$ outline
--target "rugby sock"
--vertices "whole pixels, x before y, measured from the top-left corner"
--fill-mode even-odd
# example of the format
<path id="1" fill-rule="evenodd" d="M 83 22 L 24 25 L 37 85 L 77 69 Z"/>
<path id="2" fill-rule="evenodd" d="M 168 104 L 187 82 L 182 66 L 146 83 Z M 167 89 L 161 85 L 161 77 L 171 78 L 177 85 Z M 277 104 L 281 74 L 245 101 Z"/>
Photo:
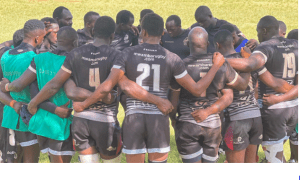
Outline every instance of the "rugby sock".
<path id="1" fill-rule="evenodd" d="M 148 163 L 167 163 L 167 159 L 163 161 L 150 161 L 148 158 Z"/>
<path id="2" fill-rule="evenodd" d="M 99 159 L 98 154 L 91 154 L 89 155 L 79 155 L 80 161 L 82 163 L 99 163 Z"/>

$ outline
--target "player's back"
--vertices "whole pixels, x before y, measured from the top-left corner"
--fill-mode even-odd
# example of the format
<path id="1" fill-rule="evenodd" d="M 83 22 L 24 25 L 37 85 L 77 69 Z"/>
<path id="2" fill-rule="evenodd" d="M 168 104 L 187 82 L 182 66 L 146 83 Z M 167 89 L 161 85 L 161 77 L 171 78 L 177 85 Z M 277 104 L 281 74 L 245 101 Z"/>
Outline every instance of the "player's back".
<path id="1" fill-rule="evenodd" d="M 260 116 L 260 113 L 258 104 L 255 98 L 254 91 L 255 88 L 258 80 L 258 73 L 254 70 L 251 74 L 249 82 L 247 88 L 243 91 L 239 91 L 235 89 L 233 89 L 234 97 L 233 102 L 227 107 L 230 117 L 231 120 L 238 120 Z M 227 58 L 242 58 L 241 54 L 239 53 L 235 53 L 224 57 Z"/>
<path id="2" fill-rule="evenodd" d="M 295 84 L 295 77 L 298 70 L 298 40 L 286 39 L 282 37 L 274 37 L 269 40 L 262 43 L 256 48 L 254 52 L 261 52 L 265 57 L 266 61 L 265 65 L 266 69 L 262 68 L 258 70 L 260 75 L 267 70 L 276 78 L 280 78 L 285 80 L 291 84 Z M 278 94 L 274 90 L 262 83 L 260 83 L 260 90 L 261 96 L 264 94 Z"/>
<path id="3" fill-rule="evenodd" d="M 131 80 L 135 82 L 146 90 L 155 95 L 163 98 L 167 99 L 167 94 L 170 83 L 172 77 L 178 78 L 183 77 L 186 73 L 183 62 L 176 54 L 172 53 L 159 45 L 160 44 L 149 44 L 145 43 L 143 44 L 124 49 L 122 52 L 125 60 L 125 72 L 127 77 Z M 161 114 L 157 107 L 153 104 L 144 103 L 141 101 L 127 97 L 127 114 L 134 113 Z"/>
<path id="4" fill-rule="evenodd" d="M 225 62 L 220 68 L 217 72 L 212 82 L 206 90 L 206 91 L 201 94 L 201 97 L 195 97 L 189 92 L 183 88 L 181 88 L 180 98 L 179 115 L 180 113 L 179 121 L 187 121 L 193 123 L 200 124 L 206 126 L 218 127 L 219 125 L 218 121 L 219 117 L 217 114 L 209 116 L 206 120 L 200 123 L 196 122 L 191 115 L 191 111 L 192 112 L 198 109 L 206 108 L 211 105 L 218 100 L 218 95 L 217 93 L 225 87 L 227 83 L 232 81 L 235 79 L 236 73 L 232 68 L 226 60 Z M 193 79 L 196 82 L 206 75 L 211 68 L 213 64 L 212 60 L 213 56 L 212 54 L 204 54 L 196 57 L 194 56 L 189 56 L 183 60 L 187 69 L 188 73 Z M 208 125 L 208 123 L 214 121 L 215 123 Z"/>
<path id="5" fill-rule="evenodd" d="M 104 45 L 97 47 L 92 44 L 86 44 L 71 51 L 67 56 L 64 64 L 62 67 L 65 71 L 69 71 L 71 73 L 76 85 L 79 87 L 86 89 L 92 92 L 100 85 L 100 83 L 104 82 L 108 76 L 113 65 L 115 59 L 120 52 L 111 47 Z M 116 116 L 117 112 L 117 99 L 111 104 L 107 104 L 100 102 L 92 105 L 86 110 L 81 113 L 74 114 L 75 116 L 80 117 L 91 119 L 98 121 L 100 117 L 104 122 L 106 117 L 104 116 Z M 97 114 L 91 115 L 86 112 L 95 113 Z M 115 121 L 111 117 L 109 121 Z M 106 115 L 101 117 L 101 114 Z"/>

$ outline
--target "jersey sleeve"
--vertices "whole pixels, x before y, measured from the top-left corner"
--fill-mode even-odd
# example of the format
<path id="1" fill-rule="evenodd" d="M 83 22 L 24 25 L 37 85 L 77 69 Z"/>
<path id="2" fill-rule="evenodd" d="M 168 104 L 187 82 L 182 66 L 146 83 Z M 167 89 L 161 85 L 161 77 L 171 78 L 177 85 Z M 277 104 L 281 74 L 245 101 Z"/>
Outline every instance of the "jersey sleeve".
<path id="1" fill-rule="evenodd" d="M 36 74 L 36 65 L 34 59 L 34 57 L 30 64 L 28 68 L 29 70 Z"/>
<path id="2" fill-rule="evenodd" d="M 125 67 L 128 55 L 128 53 L 127 48 L 125 49 L 117 55 L 115 60 L 114 61 L 112 69 L 113 68 L 119 69 L 125 72 L 123 73 L 126 73 Z"/>
<path id="3" fill-rule="evenodd" d="M 238 74 L 227 61 L 225 62 L 226 68 L 226 74 L 225 72 L 226 78 L 226 83 L 227 85 L 231 85 L 235 83 L 237 81 L 238 75 Z"/>
<path id="4" fill-rule="evenodd" d="M 167 52 L 167 58 L 170 62 L 172 67 L 172 75 L 175 79 L 179 79 L 183 77 L 187 74 L 188 74 L 184 63 L 182 59 L 177 55 L 173 53 L 169 52 Z"/>
<path id="5" fill-rule="evenodd" d="M 64 62 L 62 66 L 61 65 L 61 69 L 70 74 L 72 74 L 72 62 L 74 58 L 73 52 L 70 52 L 66 57 Z"/>
<path id="6" fill-rule="evenodd" d="M 270 48 L 270 44 L 268 47 L 266 44 L 262 43 L 263 44 L 259 44 L 255 49 L 252 54 L 253 54 L 257 53 L 262 55 L 266 64 L 267 60 L 271 57 L 272 52 L 272 48 Z"/>

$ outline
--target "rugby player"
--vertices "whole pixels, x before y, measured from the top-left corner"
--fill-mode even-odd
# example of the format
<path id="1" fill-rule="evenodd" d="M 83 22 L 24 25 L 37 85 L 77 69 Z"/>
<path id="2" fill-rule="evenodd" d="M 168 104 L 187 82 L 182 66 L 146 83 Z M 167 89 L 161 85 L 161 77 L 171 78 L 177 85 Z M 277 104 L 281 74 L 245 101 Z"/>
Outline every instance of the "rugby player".
<path id="1" fill-rule="evenodd" d="M 133 25 L 134 21 L 134 16 L 131 12 L 126 10 L 123 10 L 119 12 L 116 17 L 116 27 L 114 39 L 111 44 L 110 46 L 116 48 L 114 49 L 122 51 L 124 48 L 136 45 L 138 44 L 138 34 L 132 30 Z"/>
<path id="2" fill-rule="evenodd" d="M 151 13 L 144 16 L 142 23 L 142 30 L 143 44 L 128 48 L 122 51 L 121 58 L 116 61 L 109 77 L 106 81 L 102 83 L 90 97 L 83 102 L 79 103 L 74 103 L 74 110 L 80 112 L 87 107 L 106 95 L 118 81 L 121 78 L 125 78 L 124 73 L 130 80 L 134 81 L 146 90 L 163 99 L 167 98 L 168 87 L 171 82 L 171 78 L 175 78 L 180 85 L 188 90 L 195 96 L 200 96 L 210 84 L 219 68 L 224 62 L 223 56 L 217 53 L 214 56 L 214 64 L 206 77 L 195 83 L 192 78 L 188 75 L 182 60 L 175 54 L 165 49 L 159 45 L 160 40 L 163 33 L 164 25 L 163 19 L 157 14 Z M 122 127 L 124 148 L 122 152 L 126 154 L 126 161 L 143 163 L 145 159 L 145 153 L 148 153 L 148 162 L 167 162 L 168 153 L 170 150 L 170 139 L 169 122 L 167 114 L 163 114 L 159 111 L 159 107 L 152 102 L 145 103 L 134 97 L 127 99 L 127 107 L 126 116 Z M 130 86 L 130 91 L 132 91 Z"/>
<path id="3" fill-rule="evenodd" d="M 140 33 L 141 31 L 141 23 L 144 16 L 149 13 L 154 13 L 154 11 L 150 9 L 144 9 L 140 12 L 140 16 L 139 23 L 140 23 L 137 27 L 139 31 Z"/>
<path id="4" fill-rule="evenodd" d="M 240 52 L 242 48 L 242 47 L 246 46 L 246 44 L 248 41 L 248 39 L 247 39 L 242 36 L 238 36 L 236 30 L 233 25 L 229 24 L 225 24 L 220 27 L 220 30 L 224 30 L 223 29 L 230 31 L 228 32 L 231 32 L 234 42 L 234 48 L 236 52 Z M 255 50 L 253 49 L 257 46 L 255 46 L 250 50 Z"/>
<path id="5" fill-rule="evenodd" d="M 283 95 L 276 96 L 271 94 L 264 95 L 263 99 L 263 103 L 270 106 L 271 105 L 281 102 L 289 100 L 288 98 L 290 98 L 289 95 L 293 96 L 293 94 L 298 94 L 298 78 L 296 75 L 296 80 L 294 84 L 297 85 L 293 88 L 295 92 L 290 91 L 287 93 Z M 291 134 L 290 139 L 289 137 L 290 141 L 291 156 L 289 162 L 289 163 L 293 163 L 298 162 L 298 125 L 297 123 L 296 127 Z M 287 39 L 294 39 L 298 41 L 298 29 L 294 29 L 289 32 L 287 36 Z"/>
<path id="6" fill-rule="evenodd" d="M 0 126 L 0 163 L 2 162 L 7 163 L 20 162 L 22 159 L 20 146 L 15 143 L 14 137 L 10 136 L 10 134 L 14 133 L 13 130 L 10 130 L 6 128 L 4 128 Z M 24 38 L 24 33 L 23 29 L 18 29 L 13 35 L 13 46 L 15 47 L 19 46 L 22 42 Z M 11 49 L 12 48 L 6 46 L 2 46 L 0 50 L 0 60 L 2 56 L 6 51 Z M 0 124 L 2 124 L 4 103 L 0 102 Z M 3 76 L 2 68 L 0 68 L 0 80 L 1 78 L 2 80 Z"/>
<path id="7" fill-rule="evenodd" d="M 282 21 L 278 21 L 279 25 L 279 34 L 280 36 L 285 38 L 286 34 L 286 30 L 287 30 L 286 24 Z"/>
<path id="8" fill-rule="evenodd" d="M 297 70 L 298 68 L 298 41 L 283 38 L 279 36 L 279 24 L 276 18 L 272 16 L 266 16 L 261 18 L 257 26 L 257 33 L 260 44 L 251 55 L 249 58 L 241 59 L 228 59 L 233 68 L 242 72 L 249 72 L 257 70 L 259 75 L 262 76 L 269 71 L 274 77 L 287 81 L 291 84 L 294 84 Z M 290 136 L 297 123 L 298 115 L 298 104 L 297 99 L 293 99 L 275 104 L 271 106 L 264 105 L 261 111 L 263 126 L 263 148 L 268 162 L 275 163 L 275 162 L 282 163 L 283 161 L 283 142 L 287 136 Z M 266 82 L 260 83 L 260 94 L 277 94 L 275 89 L 285 89 L 282 93 L 288 92 L 294 86 L 287 83 L 286 84 L 274 83 L 274 87 L 266 86 Z M 270 79 L 266 80 L 270 83 Z"/>
<path id="9" fill-rule="evenodd" d="M 56 44 L 57 40 L 57 33 L 59 29 L 58 23 L 57 22 L 54 18 L 46 17 L 40 20 L 45 23 L 47 33 L 44 38 L 43 42 L 40 48 L 35 50 L 37 54 L 50 51 L 50 50 L 54 50 L 56 48 L 54 44 Z"/>
<path id="10" fill-rule="evenodd" d="M 174 86 L 172 88 L 170 99 L 174 106 L 174 110 L 171 114 L 172 122 L 174 126 L 177 146 L 180 155 L 184 163 L 202 163 L 216 162 L 218 158 L 218 148 L 221 141 L 221 121 L 219 115 L 220 112 L 232 102 L 233 96 L 231 87 L 241 90 L 246 89 L 249 80 L 249 76 L 243 78 L 239 76 L 229 64 L 227 61 L 220 67 L 213 80 L 205 91 L 198 98 L 184 89 Z M 189 56 L 183 60 L 189 74 L 196 81 L 208 76 L 207 72 L 213 68 L 212 63 L 212 54 L 207 54 L 208 43 L 208 33 L 202 27 L 195 27 L 190 31 L 188 38 L 188 44 L 190 48 L 190 56 Z M 179 98 L 180 98 L 179 111 L 179 117 L 175 117 Z M 221 91 L 223 95 L 219 100 L 218 96 L 218 91 Z"/>
<path id="11" fill-rule="evenodd" d="M 84 27 L 83 29 L 79 29 L 77 30 L 78 36 L 78 47 L 79 47 L 85 44 L 93 41 L 93 38 L 92 31 L 94 27 L 94 25 L 96 21 L 100 16 L 98 13 L 91 11 L 89 11 L 89 12 L 85 14 L 84 19 Z"/>
<path id="12" fill-rule="evenodd" d="M 23 162 L 38 162 L 39 153 L 39 149 L 36 135 L 28 132 L 28 128 L 21 119 L 19 113 L 22 103 L 28 103 L 30 100 L 30 95 L 29 88 L 27 88 L 22 91 L 17 93 L 13 92 L 8 94 L 8 98 L 2 96 L 2 95 L 6 96 L 6 94 L 1 91 L 1 102 L 5 104 L 3 116 L 2 127 L 7 128 L 14 130 L 14 133 L 10 134 L 11 137 L 15 136 L 15 140 L 19 142 L 22 147 L 24 151 Z M 39 20 L 30 20 L 25 23 L 24 28 L 24 39 L 22 43 L 17 47 L 4 53 L 1 59 L 1 66 L 3 73 L 3 77 L 7 78 L 8 80 L 12 81 L 16 79 L 21 76 L 23 72 L 27 69 L 32 59 L 36 55 L 34 52 L 34 48 L 42 44 L 43 39 L 46 33 L 45 26 L 43 22 Z M 19 72 L 17 73 L 11 73 L 13 72 Z"/>
<path id="13" fill-rule="evenodd" d="M 72 105 L 68 103 L 69 101 L 63 89 L 60 89 L 58 93 L 49 100 L 55 105 L 51 105 L 53 110 L 48 112 L 41 107 L 31 119 L 28 127 L 29 131 L 37 135 L 40 148 L 42 153 L 50 152 L 51 162 L 55 163 L 70 162 L 72 155 L 74 155 L 72 139 L 70 128 L 72 117 L 69 117 L 72 110 L 70 109 Z M 68 26 L 61 28 L 58 32 L 58 46 L 55 50 L 35 56 L 28 69 L 24 72 L 22 76 L 14 81 L 6 85 L 2 81 L 1 90 L 4 91 L 20 91 L 30 84 L 37 80 L 38 89 L 42 89 L 45 84 L 52 79 L 60 68 L 64 61 L 68 52 L 77 47 L 77 32 L 72 28 Z M 39 92 L 35 92 L 32 96 L 34 96 Z M 85 93 L 84 91 L 79 93 Z"/>
<path id="14" fill-rule="evenodd" d="M 188 36 L 189 30 L 186 30 L 182 29 L 181 24 L 181 20 L 179 16 L 175 15 L 172 15 L 168 17 L 166 21 L 166 28 L 168 33 L 166 33 L 162 36 L 161 41 L 162 46 L 171 52 L 175 53 L 176 54 L 182 59 L 186 58 L 189 54 L 190 52 L 189 47 L 188 47 L 184 45 L 184 41 Z"/>
<path id="15" fill-rule="evenodd" d="M 99 162 L 98 153 L 105 163 L 114 162 L 120 162 L 121 158 L 120 154 L 122 149 L 121 136 L 117 119 L 118 103 L 116 97 L 116 93 L 109 94 L 118 81 L 120 86 L 129 96 L 151 103 L 155 103 L 165 115 L 172 111 L 172 106 L 170 102 L 162 98 L 152 95 L 132 81 L 128 81 L 125 77 L 120 79 L 114 68 L 110 75 L 110 69 L 112 68 L 113 62 L 122 57 L 119 51 L 109 46 L 114 37 L 115 27 L 115 23 L 111 17 L 103 16 L 97 19 L 94 29 L 94 42 L 75 49 L 68 54 L 64 64 L 54 78 L 46 84 L 36 97 L 32 99 L 28 106 L 28 110 L 35 115 L 37 105 L 54 95 L 58 90 L 66 81 L 72 75 L 77 86 L 94 92 L 98 95 L 97 87 L 105 87 L 105 95 L 98 99 L 93 103 L 80 111 L 77 111 L 74 115 L 72 127 L 72 135 L 76 150 L 79 151 L 81 162 Z M 112 104 L 103 103 L 98 101 L 106 97 L 107 95 L 111 96 Z M 114 82 L 107 84 L 106 77 L 115 77 Z M 66 90 L 67 96 L 73 99 L 71 93 Z M 86 99 L 75 99 L 78 101 L 83 101 Z M 103 95 L 103 92 L 98 94 Z"/>
<path id="16" fill-rule="evenodd" d="M 72 26 L 73 22 L 72 21 L 73 17 L 71 13 L 67 8 L 63 6 L 60 6 L 58 7 L 54 10 L 53 15 L 52 17 L 58 22 L 59 28 L 66 26 Z"/>
<path id="17" fill-rule="evenodd" d="M 257 147 L 262 141 L 262 130 L 263 130 L 261 117 L 260 110 L 256 101 L 254 93 L 258 78 L 258 72 L 251 72 L 251 75 L 249 83 L 245 91 L 233 90 L 234 96 L 233 102 L 227 107 L 227 111 L 229 112 L 229 116 L 225 116 L 225 134 L 224 138 L 225 142 L 225 146 L 226 158 L 229 163 L 256 163 L 256 153 Z M 234 45 L 235 41 L 231 32 L 226 30 L 219 30 L 214 37 L 214 44 L 217 51 L 221 53 L 224 57 L 229 58 L 242 58 L 241 54 L 236 52 Z M 241 76 L 246 73 L 240 73 Z"/>

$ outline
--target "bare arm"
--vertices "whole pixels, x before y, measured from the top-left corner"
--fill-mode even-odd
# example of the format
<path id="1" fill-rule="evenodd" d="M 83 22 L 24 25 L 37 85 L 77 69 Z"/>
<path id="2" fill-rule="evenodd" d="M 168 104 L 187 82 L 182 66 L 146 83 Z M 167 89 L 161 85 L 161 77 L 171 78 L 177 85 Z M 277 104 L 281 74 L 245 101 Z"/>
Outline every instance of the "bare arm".
<path id="1" fill-rule="evenodd" d="M 289 84 L 289 83 L 282 79 L 274 77 L 270 72 L 265 69 L 266 70 L 262 70 L 263 72 L 263 73 L 259 75 L 259 79 L 266 85 L 273 89 L 275 91 L 279 93 L 285 93 L 292 89 L 294 86 Z"/>
<path id="2" fill-rule="evenodd" d="M 31 70 L 27 69 L 19 78 L 8 84 L 8 87 L 7 87 L 9 91 L 18 92 L 22 91 L 25 87 L 29 86 L 30 84 L 36 80 L 36 73 L 32 72 Z M 6 92 L 5 87 L 6 83 L 1 84 L 1 90 L 4 92 Z"/>
<path id="3" fill-rule="evenodd" d="M 28 105 L 28 110 L 31 114 L 35 114 L 37 110 L 37 106 L 44 101 L 50 98 L 58 92 L 59 90 L 70 76 L 71 74 L 61 69 L 60 69 L 54 78 L 48 82 L 36 96 L 32 99 Z"/>
<path id="4" fill-rule="evenodd" d="M 233 99 L 233 90 L 231 89 L 223 89 L 222 92 L 223 96 L 219 99 L 209 107 L 205 109 L 200 109 L 196 110 L 190 114 L 192 114 L 192 115 L 198 123 L 201 122 L 203 122 L 209 115 L 219 113 L 222 111 L 232 103 Z"/>
<path id="5" fill-rule="evenodd" d="M 6 41 L 0 44 L 1 47 L 1 45 L 4 46 L 11 47 L 13 44 L 13 40 L 8 40 L 10 41 Z"/>
<path id="6" fill-rule="evenodd" d="M 235 83 L 227 83 L 227 87 L 228 86 L 231 88 L 235 89 L 239 91 L 243 91 L 247 89 L 249 82 L 251 74 L 249 73 L 240 73 L 237 77 L 236 81 L 233 82 Z"/>
<path id="7" fill-rule="evenodd" d="M 180 93 L 180 89 L 178 90 L 173 90 L 171 89 L 169 93 L 169 99 L 172 104 L 174 108 L 170 114 L 170 118 L 172 122 L 172 126 L 174 127 L 176 120 L 176 116 L 178 108 L 179 99 Z"/>
<path id="8" fill-rule="evenodd" d="M 4 104 L 11 107 L 15 110 L 15 112 L 19 114 L 21 108 L 23 103 L 22 102 L 18 102 L 12 103 L 13 102 L 13 98 L 11 97 L 9 93 L 3 93 L 0 89 L 0 101 Z"/>
<path id="9" fill-rule="evenodd" d="M 227 60 L 234 69 L 238 71 L 245 72 L 251 72 L 256 70 L 263 66 L 265 63 L 265 59 L 263 55 L 258 53 L 252 53 L 249 58 L 243 58 L 231 59 L 227 59 Z"/>
<path id="10" fill-rule="evenodd" d="M 295 83 L 296 85 L 290 90 L 286 93 L 282 95 L 277 96 L 272 94 L 265 94 L 263 98 L 263 103 L 269 106 L 275 104 L 286 101 L 289 101 L 297 98 L 298 96 L 298 76 L 296 76 L 295 79 Z"/>
<path id="11" fill-rule="evenodd" d="M 224 57 L 219 53 L 217 52 L 218 53 L 214 53 L 213 60 L 213 65 L 207 74 L 196 83 L 191 77 L 189 74 L 188 74 L 181 78 L 176 80 L 181 86 L 187 90 L 192 94 L 197 97 L 200 97 L 202 93 L 206 90 L 211 83 L 214 78 L 215 75 L 219 69 L 223 64 L 225 61 Z"/>

